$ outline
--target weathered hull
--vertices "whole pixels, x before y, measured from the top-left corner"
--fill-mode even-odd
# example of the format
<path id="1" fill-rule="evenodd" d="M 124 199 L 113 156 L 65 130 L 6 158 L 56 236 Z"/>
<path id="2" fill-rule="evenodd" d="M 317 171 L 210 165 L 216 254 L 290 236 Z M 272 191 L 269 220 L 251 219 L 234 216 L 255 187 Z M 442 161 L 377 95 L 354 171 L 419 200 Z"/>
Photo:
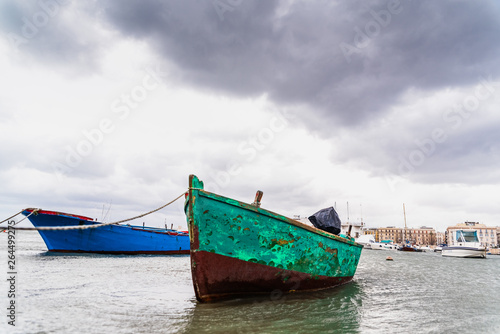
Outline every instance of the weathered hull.
<path id="1" fill-rule="evenodd" d="M 38 230 L 49 251 L 56 252 L 89 253 L 116 254 L 189 254 L 189 236 L 185 233 L 165 229 L 124 225 L 108 225 L 97 228 L 72 230 Z M 29 216 L 28 218 L 35 227 L 46 227 L 88 225 L 100 224 L 87 217 L 43 210 Z M 22 213 L 27 216 L 32 210 L 27 210 Z"/>
<path id="2" fill-rule="evenodd" d="M 350 281 L 354 276 L 361 252 L 362 246 L 352 241 L 314 228 L 255 206 L 203 191 L 203 184 L 196 177 L 190 176 L 190 190 L 186 208 L 191 242 L 191 265 L 193 282 L 197 299 L 203 302 L 221 299 L 260 294 L 281 294 L 294 291 L 318 290 L 333 287 Z"/>

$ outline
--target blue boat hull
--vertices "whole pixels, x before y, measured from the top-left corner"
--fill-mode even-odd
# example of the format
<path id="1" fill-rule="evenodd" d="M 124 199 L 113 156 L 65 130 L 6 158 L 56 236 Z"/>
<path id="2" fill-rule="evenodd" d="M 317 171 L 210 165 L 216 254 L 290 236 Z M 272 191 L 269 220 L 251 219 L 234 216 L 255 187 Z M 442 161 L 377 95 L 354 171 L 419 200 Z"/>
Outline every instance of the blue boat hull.
<path id="1" fill-rule="evenodd" d="M 125 225 L 108 225 L 96 228 L 71 230 L 38 230 L 49 251 L 58 252 L 75 252 L 117 254 L 189 254 L 190 244 L 188 233 L 160 228 Z M 27 217 L 35 227 L 44 227 L 89 225 L 100 224 L 87 217 L 42 210 Z M 32 209 L 23 211 L 23 215 L 29 215 Z"/>

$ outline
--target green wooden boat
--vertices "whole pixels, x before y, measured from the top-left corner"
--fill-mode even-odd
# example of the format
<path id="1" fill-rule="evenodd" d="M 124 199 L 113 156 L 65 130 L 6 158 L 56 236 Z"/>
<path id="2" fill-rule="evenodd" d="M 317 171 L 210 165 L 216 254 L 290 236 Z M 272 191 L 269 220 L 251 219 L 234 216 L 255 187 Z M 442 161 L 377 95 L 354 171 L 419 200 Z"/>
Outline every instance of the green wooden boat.
<path id="1" fill-rule="evenodd" d="M 195 175 L 190 175 L 188 195 L 185 206 L 190 238 L 190 251 L 192 276 L 197 301 L 204 302 L 261 294 L 268 294 L 274 296 L 297 291 L 311 291 L 329 288 L 343 284 L 351 280 L 355 274 L 363 245 L 355 243 L 352 238 L 344 238 L 301 223 L 259 207 L 262 192 L 258 192 L 254 204 L 247 204 L 203 190 L 203 183 Z"/>

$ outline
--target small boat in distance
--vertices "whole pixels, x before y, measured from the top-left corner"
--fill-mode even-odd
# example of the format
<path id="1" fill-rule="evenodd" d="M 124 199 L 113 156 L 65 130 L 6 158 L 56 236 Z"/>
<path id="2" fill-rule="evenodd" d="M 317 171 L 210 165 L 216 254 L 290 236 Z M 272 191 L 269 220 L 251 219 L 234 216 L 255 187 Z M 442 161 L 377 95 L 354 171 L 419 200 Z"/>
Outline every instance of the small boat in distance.
<path id="1" fill-rule="evenodd" d="M 187 232 L 164 228 L 129 225 L 117 225 L 113 224 L 89 229 L 57 230 L 38 230 L 49 251 L 56 252 L 118 254 L 189 254 L 189 236 Z M 23 213 L 35 227 L 50 227 L 88 225 L 103 224 L 88 217 L 60 212 L 34 209 L 24 209 Z"/>
<path id="2" fill-rule="evenodd" d="M 419 249 L 423 252 L 429 252 L 434 251 L 427 245 L 423 245 L 425 246 L 421 246 L 417 249 Z"/>
<path id="3" fill-rule="evenodd" d="M 405 204 L 403 203 L 404 223 L 405 223 L 404 234 L 403 238 L 404 240 L 398 250 L 406 252 L 421 252 L 423 251 L 417 248 L 418 247 L 413 246 L 409 240 L 407 233 L 406 213 L 405 212 Z"/>
<path id="4" fill-rule="evenodd" d="M 382 241 L 383 247 L 386 250 L 399 250 L 399 245 L 395 244 L 391 241 L 387 242 Z"/>
<path id="5" fill-rule="evenodd" d="M 376 242 L 373 236 L 370 237 L 372 238 L 368 238 L 368 246 L 365 246 L 366 248 L 374 250 L 397 250 L 399 249 L 399 245 L 393 243 L 392 240 L 383 240 L 380 242 Z M 363 241 L 364 242 L 365 238 L 364 237 L 361 241 L 363 242 L 360 242 L 364 245 Z M 359 244 L 359 241 L 355 241 L 358 242 Z M 361 235 L 360 240 L 362 236 Z"/>
<path id="6" fill-rule="evenodd" d="M 446 246 L 446 244 L 441 244 L 437 245 L 434 249 L 434 252 L 442 252 L 442 248 Z"/>
<path id="7" fill-rule="evenodd" d="M 376 244 L 383 250 L 399 250 L 400 247 L 391 240 L 380 240 L 382 241 Z"/>
<path id="8" fill-rule="evenodd" d="M 421 252 L 423 251 L 415 246 L 414 246 L 407 242 L 407 243 L 402 244 L 399 248 L 400 251 L 411 252 Z"/>
<path id="9" fill-rule="evenodd" d="M 297 291 L 312 291 L 330 288 L 349 282 L 355 274 L 363 245 L 355 243 L 351 237 L 345 238 L 299 222 L 270 211 L 260 208 L 262 192 L 258 191 L 253 203 L 249 204 L 205 191 L 203 182 L 193 175 L 189 176 L 189 192 L 185 205 L 185 209 L 191 241 L 191 268 L 194 288 L 197 300 L 202 302 L 264 294 L 272 295 L 289 293 Z M 325 222 L 320 214 L 323 210 L 314 215 L 321 225 Z M 338 218 L 332 207 L 330 213 Z"/>
<path id="10" fill-rule="evenodd" d="M 442 256 L 451 257 L 474 258 L 486 258 L 486 247 L 482 246 L 479 241 L 476 230 L 456 230 L 451 233 L 448 246 L 443 246 L 441 252 Z"/>

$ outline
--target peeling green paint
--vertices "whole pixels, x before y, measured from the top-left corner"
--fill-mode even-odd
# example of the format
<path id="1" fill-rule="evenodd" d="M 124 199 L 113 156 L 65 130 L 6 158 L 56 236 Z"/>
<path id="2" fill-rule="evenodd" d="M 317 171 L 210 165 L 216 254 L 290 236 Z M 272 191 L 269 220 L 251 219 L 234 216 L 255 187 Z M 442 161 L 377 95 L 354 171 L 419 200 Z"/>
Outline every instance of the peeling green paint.
<path id="1" fill-rule="evenodd" d="M 203 183 L 197 179 L 192 184 L 201 188 L 193 190 L 193 212 L 199 233 L 199 250 L 212 251 L 219 254 L 236 258 L 246 261 L 307 273 L 316 278 L 320 276 L 339 277 L 352 277 L 355 273 L 362 247 L 354 242 L 302 224 L 285 217 L 257 207 L 207 192 L 202 190 Z M 197 210 L 198 207 L 205 210 Z"/>

